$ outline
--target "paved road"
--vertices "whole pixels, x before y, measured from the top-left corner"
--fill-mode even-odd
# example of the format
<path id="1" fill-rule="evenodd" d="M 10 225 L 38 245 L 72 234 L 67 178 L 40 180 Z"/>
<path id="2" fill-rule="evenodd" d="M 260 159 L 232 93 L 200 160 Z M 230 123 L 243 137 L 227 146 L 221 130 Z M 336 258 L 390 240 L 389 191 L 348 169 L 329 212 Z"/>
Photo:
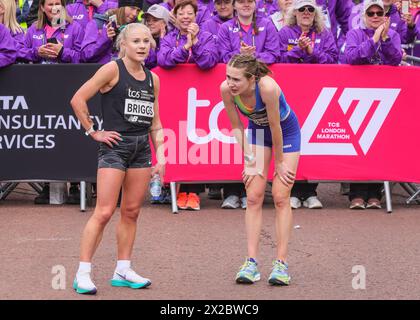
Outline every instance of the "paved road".
<path id="1" fill-rule="evenodd" d="M 404 202 L 406 196 L 400 188 L 393 189 L 394 213 L 386 214 L 384 210 L 354 211 L 347 209 L 347 199 L 339 194 L 339 184 L 320 184 L 319 194 L 326 208 L 322 210 L 297 209 L 294 213 L 294 224 L 301 227 L 294 230 L 290 245 L 289 261 L 293 282 L 290 287 L 270 287 L 266 281 L 275 251 L 274 227 L 274 212 L 272 203 L 267 199 L 264 209 L 264 220 L 261 241 L 260 268 L 263 280 L 252 286 L 235 285 L 234 276 L 246 253 L 243 210 L 219 210 L 219 201 L 203 199 L 201 212 L 182 211 L 177 215 L 171 214 L 168 206 L 145 206 L 140 220 L 133 261 L 135 269 L 144 276 L 152 279 L 152 286 L 144 290 L 135 290 L 111 287 L 108 283 L 116 263 L 116 250 L 115 229 L 118 216 L 118 211 L 105 231 L 103 241 L 94 259 L 94 279 L 99 291 L 95 297 L 76 295 L 70 286 L 77 268 L 80 236 L 83 228 L 92 212 L 92 208 L 86 213 L 81 213 L 77 206 L 61 205 L 34 206 L 32 200 L 33 196 L 14 193 L 5 201 L 0 201 L 0 257 L 1 280 L 0 285 L 0 299 L 168 299 L 172 300 L 253 299 L 273 300 L 290 299 L 420 299 L 420 207 L 416 205 L 406 206 Z M 53 289 L 52 284 L 55 274 L 51 273 L 54 266 L 63 266 L 66 273 L 66 290 Z M 355 290 L 352 286 L 355 276 L 363 276 L 363 269 L 366 273 L 366 289 Z M 359 270 L 353 266 L 364 266 Z"/>

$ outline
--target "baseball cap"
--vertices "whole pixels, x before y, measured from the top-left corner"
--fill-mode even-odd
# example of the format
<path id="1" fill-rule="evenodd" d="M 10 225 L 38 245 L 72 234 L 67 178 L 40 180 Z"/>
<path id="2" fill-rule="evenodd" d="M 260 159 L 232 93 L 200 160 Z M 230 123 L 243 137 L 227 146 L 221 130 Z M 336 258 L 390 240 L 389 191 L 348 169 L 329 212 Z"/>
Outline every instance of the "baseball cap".
<path id="1" fill-rule="evenodd" d="M 150 7 L 149 8 L 145 14 L 144 12 L 144 16 L 146 19 L 147 15 L 150 15 L 158 19 L 163 19 L 167 25 L 169 21 L 169 11 L 164 7 L 160 5 L 156 4 L 155 4 Z"/>
<path id="2" fill-rule="evenodd" d="M 315 8 L 316 6 L 316 4 L 314 0 L 295 0 L 293 4 L 293 8 L 297 10 L 305 6 L 311 6 Z"/>
<path id="3" fill-rule="evenodd" d="M 384 9 L 384 5 L 382 0 L 368 0 L 364 2 L 364 13 L 371 7 L 375 5 L 380 7 L 383 11 Z"/>

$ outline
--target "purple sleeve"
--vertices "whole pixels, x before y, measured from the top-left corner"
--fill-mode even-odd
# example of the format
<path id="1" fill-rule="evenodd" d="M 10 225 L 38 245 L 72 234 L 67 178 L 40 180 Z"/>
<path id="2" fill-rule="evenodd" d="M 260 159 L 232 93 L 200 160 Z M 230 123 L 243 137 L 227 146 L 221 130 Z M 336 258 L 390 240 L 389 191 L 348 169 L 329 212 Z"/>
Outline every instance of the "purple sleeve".
<path id="1" fill-rule="evenodd" d="M 198 38 L 198 42 L 192 46 L 192 55 L 196 64 L 202 69 L 208 69 L 213 67 L 217 64 L 219 59 L 218 54 L 217 44 L 215 40 L 211 34 L 206 32 L 200 31 Z"/>
<path id="2" fill-rule="evenodd" d="M 169 68 L 174 67 L 178 64 L 185 63 L 189 55 L 189 51 L 184 48 L 182 44 L 177 47 L 175 47 L 174 39 L 171 33 L 161 39 L 160 49 L 157 55 L 157 61 L 158 65 L 164 68 Z"/>
<path id="3" fill-rule="evenodd" d="M 27 50 L 26 51 L 23 58 L 28 61 L 37 62 L 41 61 L 41 57 L 38 54 L 38 48 L 33 41 L 34 29 L 35 31 L 36 24 L 33 24 L 28 30 L 25 36 L 25 46 Z"/>
<path id="4" fill-rule="evenodd" d="M 71 43 L 67 46 L 64 47 L 63 52 L 60 59 L 61 62 L 70 63 L 79 63 L 81 56 L 81 47 L 84 36 L 84 33 L 82 28 L 77 22 L 73 22 L 73 23 L 67 27 L 71 29 L 71 35 L 68 37 L 71 38 Z M 66 40 L 65 43 L 66 45 Z"/>
<path id="5" fill-rule="evenodd" d="M 399 36 L 398 33 L 394 32 L 390 32 L 387 41 L 381 41 L 381 47 L 384 58 L 384 64 L 388 65 L 392 65 L 395 66 L 400 64 L 402 59 L 401 41 Z"/>
<path id="6" fill-rule="evenodd" d="M 162 0 L 146 0 L 146 2 L 150 4 L 150 5 L 162 3 L 164 1 Z"/>
<path id="7" fill-rule="evenodd" d="M 304 60 L 304 63 L 331 64 L 335 64 L 338 60 L 338 51 L 335 40 L 332 34 L 329 30 L 325 30 L 321 35 L 321 45 L 315 47 L 312 55 L 308 55 Z"/>
<path id="8" fill-rule="evenodd" d="M 272 64 L 276 62 L 278 58 L 277 58 L 280 50 L 277 32 L 271 20 L 266 20 L 267 24 L 265 25 L 266 29 L 266 37 L 264 42 L 263 49 L 256 53 L 256 58 L 262 61 L 267 64 Z"/>
<path id="9" fill-rule="evenodd" d="M 98 14 L 104 14 L 107 10 L 116 8 L 118 7 L 118 3 L 111 1 L 107 1 L 105 0 L 103 3 L 103 4 L 96 8 Z"/>
<path id="10" fill-rule="evenodd" d="M 150 49 L 149 55 L 145 61 L 145 65 L 149 70 L 152 69 L 157 66 L 157 56 L 156 49 Z"/>
<path id="11" fill-rule="evenodd" d="M 17 53 L 16 60 L 19 61 L 28 61 L 26 58 L 30 50 L 25 46 L 25 36 L 24 32 L 20 32 L 22 33 L 17 33 L 13 35 L 12 35 L 15 45 Z"/>
<path id="12" fill-rule="evenodd" d="M 96 22 L 97 21 L 91 20 L 86 27 L 85 35 L 82 43 L 81 58 L 81 62 L 98 62 L 104 54 L 108 50 L 112 47 L 112 41 L 107 37 L 105 25 L 99 32 Z"/>
<path id="13" fill-rule="evenodd" d="M 277 61 L 281 63 L 301 63 L 303 60 L 305 56 L 305 52 L 297 45 L 295 45 L 289 52 L 288 48 L 289 44 L 288 42 L 289 36 L 289 29 L 288 27 L 284 27 L 278 32 L 279 46 L 280 46 L 279 51 L 280 53 L 278 58 Z"/>
<path id="14" fill-rule="evenodd" d="M 340 27 L 341 31 L 345 36 L 349 30 L 349 19 L 350 17 L 353 4 L 351 0 L 337 0 L 336 2 L 336 6 L 335 15 L 338 23 Z"/>
<path id="15" fill-rule="evenodd" d="M 4 67 L 6 66 L 14 63 L 16 59 L 17 53 L 14 40 L 13 39 L 10 33 L 9 29 L 0 25 L 0 67 Z"/>
<path id="16" fill-rule="evenodd" d="M 360 32 L 364 32 L 359 29 L 350 30 L 347 36 L 345 51 L 345 55 L 347 63 L 354 65 L 370 64 L 370 59 L 374 56 L 377 49 L 378 49 L 379 43 L 375 44 L 372 38 L 366 39 L 366 37 L 359 37 Z"/>
<path id="17" fill-rule="evenodd" d="M 229 35 L 229 25 L 227 24 L 223 24 L 219 30 L 218 35 L 217 43 L 219 51 L 220 62 L 227 63 L 233 55 L 237 54 L 241 53 L 240 52 L 239 48 L 235 49 L 232 48 L 232 44 Z"/>

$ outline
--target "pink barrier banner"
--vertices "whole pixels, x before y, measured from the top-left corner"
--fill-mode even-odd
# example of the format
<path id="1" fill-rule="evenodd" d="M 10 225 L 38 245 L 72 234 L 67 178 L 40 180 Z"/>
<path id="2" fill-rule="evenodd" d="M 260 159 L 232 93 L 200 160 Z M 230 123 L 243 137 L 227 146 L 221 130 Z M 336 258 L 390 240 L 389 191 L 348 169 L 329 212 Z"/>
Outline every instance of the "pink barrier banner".
<path id="1" fill-rule="evenodd" d="M 419 90 L 420 68 L 409 67 L 327 65 L 305 65 L 277 64 L 270 67 L 285 96 L 287 101 L 298 117 L 302 134 L 301 155 L 297 176 L 297 180 L 354 181 L 391 181 L 420 182 L 420 95 Z M 203 71 L 192 65 L 180 65 L 170 71 L 158 68 L 154 70 L 160 77 L 161 86 L 160 99 L 160 113 L 165 132 L 165 153 L 168 161 L 165 181 L 240 181 L 243 168 L 243 158 L 242 153 L 231 132 L 231 126 L 221 99 L 219 87 L 225 76 L 226 66 L 221 64 L 211 70 Z M 248 120 L 242 117 L 246 129 Z M 269 179 L 273 172 L 271 167 Z"/>

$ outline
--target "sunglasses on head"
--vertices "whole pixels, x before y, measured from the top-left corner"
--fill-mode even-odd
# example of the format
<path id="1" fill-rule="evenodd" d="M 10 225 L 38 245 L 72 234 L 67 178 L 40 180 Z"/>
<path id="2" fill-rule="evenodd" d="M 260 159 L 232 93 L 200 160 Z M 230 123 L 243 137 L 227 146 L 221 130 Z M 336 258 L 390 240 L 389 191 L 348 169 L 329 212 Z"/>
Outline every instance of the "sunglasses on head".
<path id="1" fill-rule="evenodd" d="M 311 13 L 313 13 L 315 10 L 315 8 L 311 6 L 305 6 L 298 9 L 298 11 L 302 13 L 306 11 L 304 10 L 306 10 Z"/>
<path id="2" fill-rule="evenodd" d="M 366 14 L 368 17 L 373 17 L 375 15 L 379 17 L 383 17 L 384 15 L 384 11 L 367 11 Z"/>

